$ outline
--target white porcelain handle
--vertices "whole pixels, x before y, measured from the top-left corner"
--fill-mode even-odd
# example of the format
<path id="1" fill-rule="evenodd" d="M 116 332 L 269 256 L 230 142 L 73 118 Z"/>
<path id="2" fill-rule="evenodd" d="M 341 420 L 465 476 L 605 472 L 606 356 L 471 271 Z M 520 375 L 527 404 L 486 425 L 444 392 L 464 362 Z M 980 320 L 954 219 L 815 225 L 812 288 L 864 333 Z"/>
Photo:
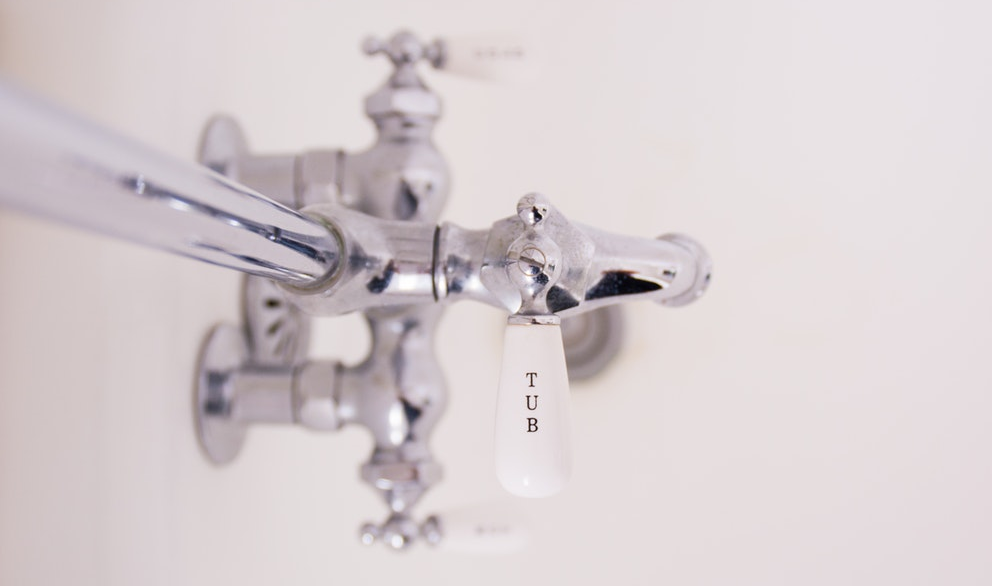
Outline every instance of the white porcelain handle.
<path id="1" fill-rule="evenodd" d="M 460 553 L 498 555 L 515 553 L 524 550 L 530 542 L 530 533 L 529 524 L 519 511 L 505 506 L 478 505 L 449 511 L 439 515 L 440 537 L 438 548 L 445 551 Z"/>
<path id="2" fill-rule="evenodd" d="M 560 326 L 539 324 L 519 325 L 507 325 L 504 341 L 503 359 L 497 398 L 495 436 L 495 455 L 497 476 L 506 490 L 517 496 L 534 498 L 552 496 L 564 489 L 571 472 L 569 389 Z"/>
<path id="3" fill-rule="evenodd" d="M 526 82 L 535 80 L 539 76 L 540 66 L 540 55 L 536 43 L 528 41 L 519 36 L 504 34 L 488 34 L 459 37 L 444 37 L 444 59 L 440 69 L 456 74 L 505 82 Z"/>

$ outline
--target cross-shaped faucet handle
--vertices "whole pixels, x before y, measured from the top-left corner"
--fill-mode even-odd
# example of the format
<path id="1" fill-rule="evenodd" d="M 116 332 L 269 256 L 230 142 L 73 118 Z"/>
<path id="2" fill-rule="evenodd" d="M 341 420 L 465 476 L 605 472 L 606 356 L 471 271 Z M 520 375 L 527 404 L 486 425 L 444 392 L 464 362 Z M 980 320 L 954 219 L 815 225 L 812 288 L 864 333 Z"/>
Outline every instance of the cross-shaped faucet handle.
<path id="1" fill-rule="evenodd" d="M 443 42 L 439 38 L 427 44 L 408 31 L 399 31 L 389 38 L 385 40 L 379 37 L 370 36 L 364 40 L 362 48 L 367 55 L 384 54 L 398 67 L 405 64 L 412 64 L 422 59 L 428 61 L 434 68 L 439 68 L 443 65 L 445 54 Z"/>

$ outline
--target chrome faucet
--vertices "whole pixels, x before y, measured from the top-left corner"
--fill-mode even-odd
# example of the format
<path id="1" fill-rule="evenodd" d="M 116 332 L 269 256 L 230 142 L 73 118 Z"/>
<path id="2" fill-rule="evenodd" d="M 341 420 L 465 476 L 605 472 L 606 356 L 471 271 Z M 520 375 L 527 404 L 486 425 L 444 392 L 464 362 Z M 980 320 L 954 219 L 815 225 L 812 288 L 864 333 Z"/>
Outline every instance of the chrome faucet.
<path id="1" fill-rule="evenodd" d="M 421 60 L 444 70 L 447 48 L 444 42 L 425 43 L 402 31 L 387 40 L 366 40 L 365 53 L 388 56 L 394 68 L 386 83 L 366 99 L 365 110 L 377 129 L 377 142 L 363 153 L 327 150 L 267 157 L 249 152 L 243 133 L 231 118 L 214 118 L 203 132 L 199 160 L 207 169 L 177 162 L 92 127 L 0 84 L 0 160 L 0 203 L 246 272 L 242 294 L 243 325 L 218 324 L 209 334 L 200 354 L 196 397 L 199 440 L 209 460 L 222 465 L 238 455 L 248 426 L 255 423 L 289 423 L 329 432 L 354 423 L 369 429 L 375 446 L 360 476 L 381 494 L 390 512 L 384 522 L 362 527 L 362 540 L 401 549 L 420 538 L 435 544 L 444 537 L 444 520 L 434 516 L 416 522 L 412 510 L 424 493 L 442 477 L 430 450 L 430 434 L 445 409 L 447 389 L 432 346 L 438 320 L 448 303 L 465 299 L 492 305 L 509 313 L 497 409 L 496 459 L 499 478 L 510 492 L 524 496 L 545 496 L 559 490 L 569 473 L 566 356 L 573 375 L 587 376 L 617 351 L 614 344 L 576 353 L 575 331 L 617 331 L 617 303 L 646 298 L 668 306 L 685 305 L 702 295 L 710 280 L 710 259 L 697 242 L 678 234 L 646 239 L 615 235 L 571 222 L 540 193 L 519 199 L 515 213 L 483 230 L 468 230 L 449 223 L 437 224 L 448 193 L 448 170 L 430 135 L 441 113 L 440 99 L 422 81 L 415 67 Z M 310 318 L 362 311 L 373 334 L 368 358 L 356 366 L 308 358 Z M 569 335 L 569 323 L 582 323 Z"/>

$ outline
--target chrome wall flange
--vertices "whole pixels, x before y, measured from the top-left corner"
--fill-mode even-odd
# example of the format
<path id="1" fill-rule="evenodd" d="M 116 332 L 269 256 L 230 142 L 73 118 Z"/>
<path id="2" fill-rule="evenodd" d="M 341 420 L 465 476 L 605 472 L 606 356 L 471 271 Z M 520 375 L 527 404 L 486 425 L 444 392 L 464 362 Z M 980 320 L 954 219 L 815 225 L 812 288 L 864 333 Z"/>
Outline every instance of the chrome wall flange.
<path id="1" fill-rule="evenodd" d="M 219 324 L 210 331 L 201 350 L 197 375 L 194 407 L 197 436 L 200 446 L 210 461 L 217 465 L 227 464 L 237 456 L 244 442 L 247 429 L 246 424 L 236 421 L 232 416 L 234 405 L 234 392 L 232 378 L 248 359 L 248 351 L 244 336 L 240 328 L 227 324 Z"/>
<path id="2" fill-rule="evenodd" d="M 210 460 L 217 465 L 227 464 L 236 457 L 242 446 L 248 425 L 254 419 L 242 420 L 238 414 L 245 408 L 238 404 L 235 379 L 246 370 L 271 369 L 280 384 L 292 380 L 293 369 L 307 361 L 311 318 L 286 301 L 281 289 L 270 279 L 245 274 L 241 288 L 242 326 L 223 324 L 215 326 L 208 335 L 201 354 L 196 393 L 196 424 L 199 443 Z M 250 157 L 246 136 L 238 123 L 229 116 L 215 116 L 208 121 L 201 135 L 198 157 L 200 163 L 233 179 L 249 182 L 250 187 L 282 195 L 291 208 L 296 200 L 285 195 L 295 189 L 296 176 L 271 172 L 295 168 L 292 157 Z M 279 177 L 275 186 L 258 178 L 271 176 Z M 274 409 L 279 415 L 285 409 Z M 273 421 L 281 421 L 281 414 Z"/>
<path id="3" fill-rule="evenodd" d="M 586 313 L 575 315 L 562 319 L 561 328 L 569 380 L 576 381 L 591 379 L 607 368 L 619 353 L 623 345 L 625 332 L 624 313 L 622 308 L 616 305 L 601 307 Z"/>
<path id="4" fill-rule="evenodd" d="M 221 174 L 232 176 L 230 165 L 247 152 L 248 148 L 244 133 L 236 121 L 229 116 L 217 115 L 208 121 L 201 135 L 197 157 L 198 162 Z"/>

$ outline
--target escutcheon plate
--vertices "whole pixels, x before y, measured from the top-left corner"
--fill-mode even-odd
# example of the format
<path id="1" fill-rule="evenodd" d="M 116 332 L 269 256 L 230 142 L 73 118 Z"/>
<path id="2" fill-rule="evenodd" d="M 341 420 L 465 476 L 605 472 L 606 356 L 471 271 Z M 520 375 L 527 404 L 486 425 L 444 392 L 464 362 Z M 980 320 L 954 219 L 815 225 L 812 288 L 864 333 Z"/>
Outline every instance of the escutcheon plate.
<path id="1" fill-rule="evenodd" d="M 195 411 L 196 427 L 199 443 L 206 456 L 214 463 L 220 465 L 232 461 L 239 452 L 244 441 L 246 425 L 233 420 L 231 410 L 233 402 L 232 385 L 228 384 L 231 377 L 247 360 L 248 354 L 243 332 L 240 328 L 227 324 L 219 324 L 210 331 L 202 349 L 199 362 L 195 394 Z"/>

